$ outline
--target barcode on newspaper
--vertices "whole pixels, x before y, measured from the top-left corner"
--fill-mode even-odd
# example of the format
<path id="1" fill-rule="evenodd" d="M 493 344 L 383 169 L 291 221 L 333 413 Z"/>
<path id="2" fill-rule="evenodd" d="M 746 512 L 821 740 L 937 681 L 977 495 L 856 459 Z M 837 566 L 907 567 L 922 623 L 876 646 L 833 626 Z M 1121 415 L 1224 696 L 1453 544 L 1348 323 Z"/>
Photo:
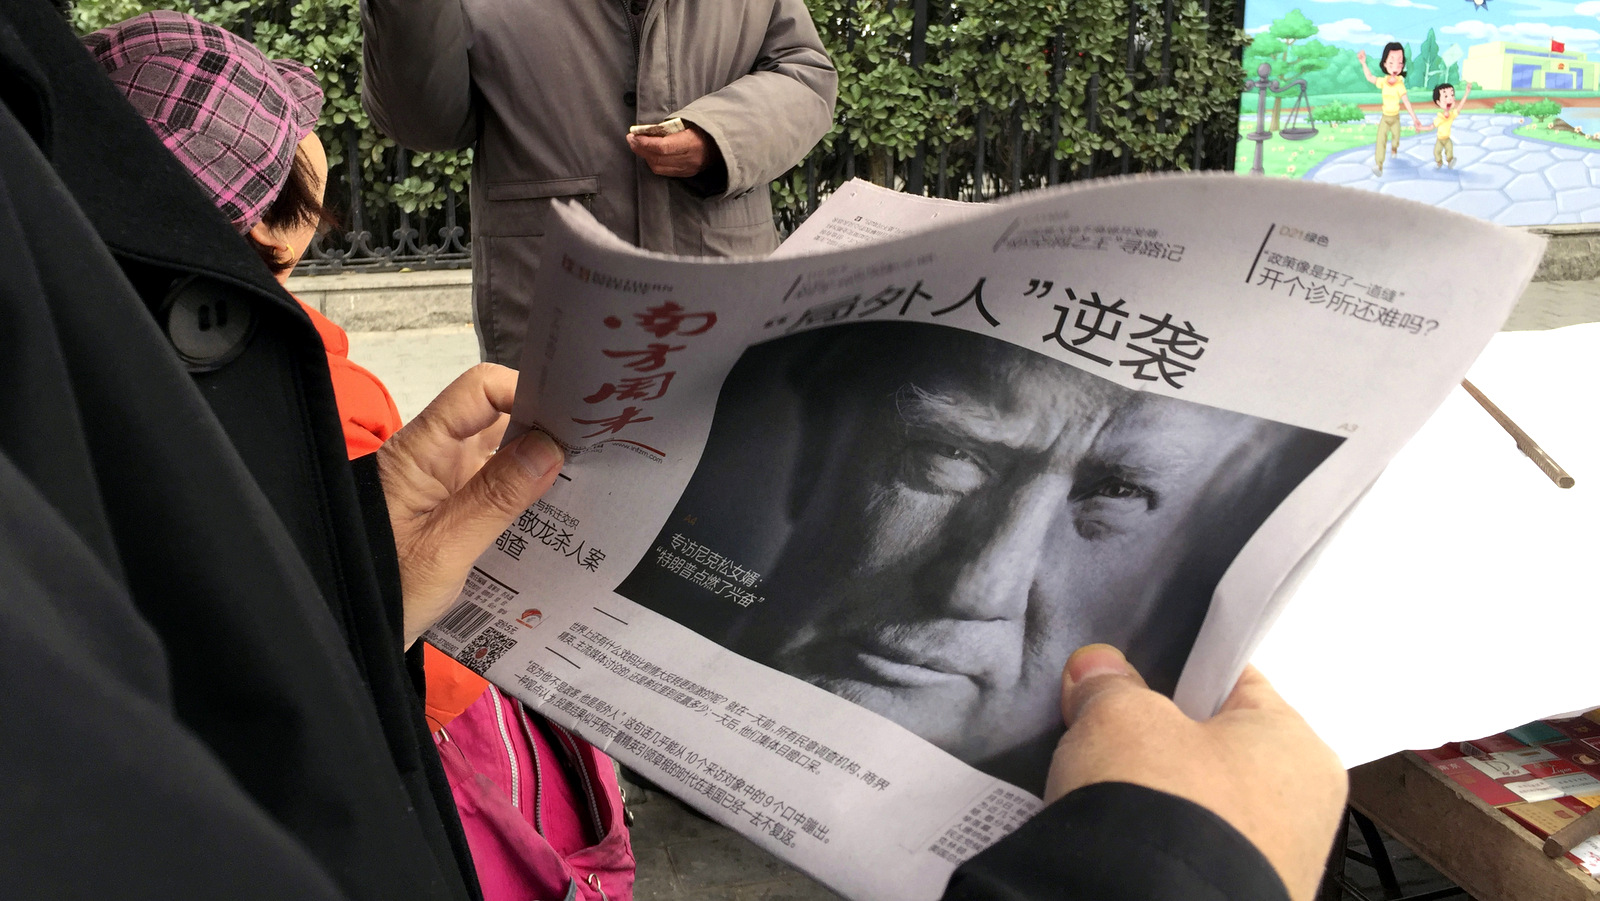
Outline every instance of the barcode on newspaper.
<path id="1" fill-rule="evenodd" d="M 955 865 L 960 865 L 1003 836 L 1013 831 L 1038 811 L 1040 806 L 1036 799 L 1010 786 L 995 786 L 979 797 L 959 819 L 950 822 L 944 832 L 926 840 L 927 851 Z"/>
<path id="2" fill-rule="evenodd" d="M 464 641 L 484 626 L 491 618 L 492 614 L 474 605 L 467 604 L 452 612 L 439 622 L 438 628 L 442 631 Z"/>
<path id="3" fill-rule="evenodd" d="M 487 628 L 455 656 L 457 660 L 480 675 L 487 676 L 489 669 L 508 651 L 518 643 L 497 628 Z"/>

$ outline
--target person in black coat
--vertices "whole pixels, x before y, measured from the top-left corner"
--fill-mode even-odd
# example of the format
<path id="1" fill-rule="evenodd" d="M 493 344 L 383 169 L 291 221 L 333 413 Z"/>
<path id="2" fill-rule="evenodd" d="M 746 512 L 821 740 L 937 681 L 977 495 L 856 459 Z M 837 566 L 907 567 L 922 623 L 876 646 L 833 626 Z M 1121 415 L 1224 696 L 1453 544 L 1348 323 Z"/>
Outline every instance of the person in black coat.
<path id="1" fill-rule="evenodd" d="M 509 372 L 486 369 L 448 393 L 388 455 L 388 485 L 374 456 L 348 461 L 324 355 L 312 324 L 43 0 L 0 3 L 0 229 L 8 260 L 0 293 L 0 627 L 4 634 L 0 801 L 3 898 L 75 897 L 465 899 L 478 894 L 449 791 L 422 716 L 408 643 L 453 595 L 450 568 L 471 560 L 514 515 L 548 483 L 506 452 L 468 484 L 512 389 Z M 477 441 L 452 442 L 444 425 L 463 435 L 491 426 Z"/>
<path id="2" fill-rule="evenodd" d="M 555 478 L 560 454 L 534 435 L 491 456 L 515 376 L 491 367 L 474 369 L 375 455 L 347 462 L 322 346 L 304 314 L 116 91 L 46 0 L 12 0 L 0 6 L 0 239 L 9 263 L 0 286 L 0 593 L 0 686 L 0 895 L 8 898 L 467 899 L 479 896 L 458 821 L 422 715 L 416 637 L 453 597 L 472 559 Z M 1073 657 L 1064 704 L 1070 730 L 1052 765 L 1049 809 L 956 872 L 947 898 L 1308 899 L 1344 792 L 1330 751 L 1250 672 L 1219 718 L 1196 725 L 1140 683 L 1116 653 L 1099 647 Z"/>

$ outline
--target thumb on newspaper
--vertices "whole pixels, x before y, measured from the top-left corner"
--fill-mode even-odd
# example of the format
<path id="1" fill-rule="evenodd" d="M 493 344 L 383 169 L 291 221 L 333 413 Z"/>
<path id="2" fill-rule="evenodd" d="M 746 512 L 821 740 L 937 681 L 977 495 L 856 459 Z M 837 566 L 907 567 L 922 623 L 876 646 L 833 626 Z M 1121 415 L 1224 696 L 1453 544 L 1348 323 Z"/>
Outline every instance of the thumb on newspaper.
<path id="1" fill-rule="evenodd" d="M 384 444 L 378 453 L 379 470 L 398 555 L 404 610 L 403 640 L 408 648 L 457 597 L 474 560 L 554 483 L 564 458 L 560 449 L 548 436 L 535 430 L 494 451 L 504 433 L 515 392 L 517 372 L 504 367 L 481 363 L 453 382 L 419 416 Z"/>
<path id="2" fill-rule="evenodd" d="M 1050 803 L 1079 787 L 1102 782 L 1130 783 L 1186 799 L 1210 811 L 1242 835 L 1272 864 L 1295 901 L 1312 901 L 1343 808 L 1346 791 L 1345 773 L 1337 757 L 1254 668 L 1246 667 L 1235 689 L 1214 718 L 1203 723 L 1190 719 L 1168 698 L 1150 689 L 1118 650 L 1105 645 L 1089 645 L 1071 655 L 1063 675 L 1062 710 L 1067 729 L 1052 758 L 1044 798 Z"/>
<path id="3" fill-rule="evenodd" d="M 1091 704 L 1122 692 L 1147 690 L 1147 686 L 1143 678 L 1118 649 L 1107 644 L 1091 644 L 1078 649 L 1068 660 L 1064 673 L 1063 696 L 1063 717 L 1069 726 L 1081 717 L 1086 708 Z"/>
<path id="4" fill-rule="evenodd" d="M 1097 781 L 1138 781 L 1122 771 L 1126 755 L 1125 740 L 1174 714 L 1186 721 L 1170 700 L 1148 689 L 1144 679 L 1118 649 L 1104 644 L 1091 644 L 1078 649 L 1068 660 L 1063 676 L 1062 715 L 1068 730 L 1055 750 L 1047 780 L 1045 801 L 1053 801 L 1072 790 Z"/>

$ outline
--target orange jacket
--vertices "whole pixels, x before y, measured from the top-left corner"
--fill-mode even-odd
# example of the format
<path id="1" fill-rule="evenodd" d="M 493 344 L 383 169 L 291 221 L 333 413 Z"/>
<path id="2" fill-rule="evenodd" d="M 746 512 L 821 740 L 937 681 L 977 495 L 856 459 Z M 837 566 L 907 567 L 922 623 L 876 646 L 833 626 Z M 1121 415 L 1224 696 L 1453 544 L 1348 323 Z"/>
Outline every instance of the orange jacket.
<path id="1" fill-rule="evenodd" d="M 401 427 L 400 414 L 389 392 L 375 375 L 348 359 L 349 343 L 347 334 L 342 328 L 302 301 L 301 305 L 321 337 L 327 353 L 329 369 L 349 455 L 352 460 L 374 452 L 384 441 Z"/>
<path id="2" fill-rule="evenodd" d="M 374 374 L 348 359 L 349 343 L 347 334 L 341 327 L 302 301 L 302 306 L 320 335 L 326 351 L 331 378 L 349 456 L 353 459 L 375 452 L 381 444 L 401 427 L 401 417 L 389 392 Z M 488 684 L 473 672 L 428 644 L 423 649 L 427 688 L 425 707 L 430 726 L 435 731 L 448 723 L 476 701 Z"/>

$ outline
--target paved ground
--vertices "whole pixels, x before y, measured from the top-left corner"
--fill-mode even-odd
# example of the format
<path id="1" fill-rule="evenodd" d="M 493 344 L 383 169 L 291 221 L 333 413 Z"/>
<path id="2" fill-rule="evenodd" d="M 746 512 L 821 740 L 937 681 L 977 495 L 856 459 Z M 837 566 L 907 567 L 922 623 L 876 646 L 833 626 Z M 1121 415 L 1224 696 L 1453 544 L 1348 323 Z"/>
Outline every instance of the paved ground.
<path id="1" fill-rule="evenodd" d="M 670 796 L 635 787 L 629 789 L 629 805 L 635 816 L 632 835 L 638 866 L 635 896 L 639 901 L 835 901 L 838 896 L 735 834 L 689 811 Z M 375 372 L 389 387 L 404 418 L 408 420 L 458 374 L 477 362 L 477 345 L 470 325 L 385 332 L 351 332 L 351 359 Z M 1450 887 L 1450 883 L 1394 841 L 1387 843 L 1403 887 L 1407 893 Z M 1350 880 L 1371 897 L 1379 897 L 1373 870 L 1351 863 L 1346 867 Z M 1522 315 L 1530 327 L 1540 327 L 1537 308 Z M 1357 831 L 1352 830 L 1352 849 L 1365 850 Z"/>
<path id="2" fill-rule="evenodd" d="M 408 422 L 451 381 L 479 360 L 477 342 L 471 325 L 392 331 L 350 332 L 350 359 L 369 369 L 382 380 L 389 389 L 404 420 Z"/>
<path id="3" fill-rule="evenodd" d="M 1436 168 L 1433 156 L 1435 133 L 1412 134 L 1407 122 L 1398 155 L 1387 159 L 1382 177 L 1373 172 L 1374 146 L 1366 145 L 1330 155 L 1304 176 L 1308 180 L 1355 186 L 1430 203 L 1506 225 L 1533 225 L 1600 221 L 1600 142 L 1594 151 L 1520 137 L 1512 132 L 1525 121 L 1516 115 L 1463 114 L 1451 129 L 1456 159 L 1454 168 Z"/>
<path id="4" fill-rule="evenodd" d="M 634 815 L 631 836 L 638 866 L 634 896 L 639 901 L 836 901 L 841 897 L 732 832 L 691 812 L 668 795 L 630 785 L 627 789 L 629 807 Z"/>

